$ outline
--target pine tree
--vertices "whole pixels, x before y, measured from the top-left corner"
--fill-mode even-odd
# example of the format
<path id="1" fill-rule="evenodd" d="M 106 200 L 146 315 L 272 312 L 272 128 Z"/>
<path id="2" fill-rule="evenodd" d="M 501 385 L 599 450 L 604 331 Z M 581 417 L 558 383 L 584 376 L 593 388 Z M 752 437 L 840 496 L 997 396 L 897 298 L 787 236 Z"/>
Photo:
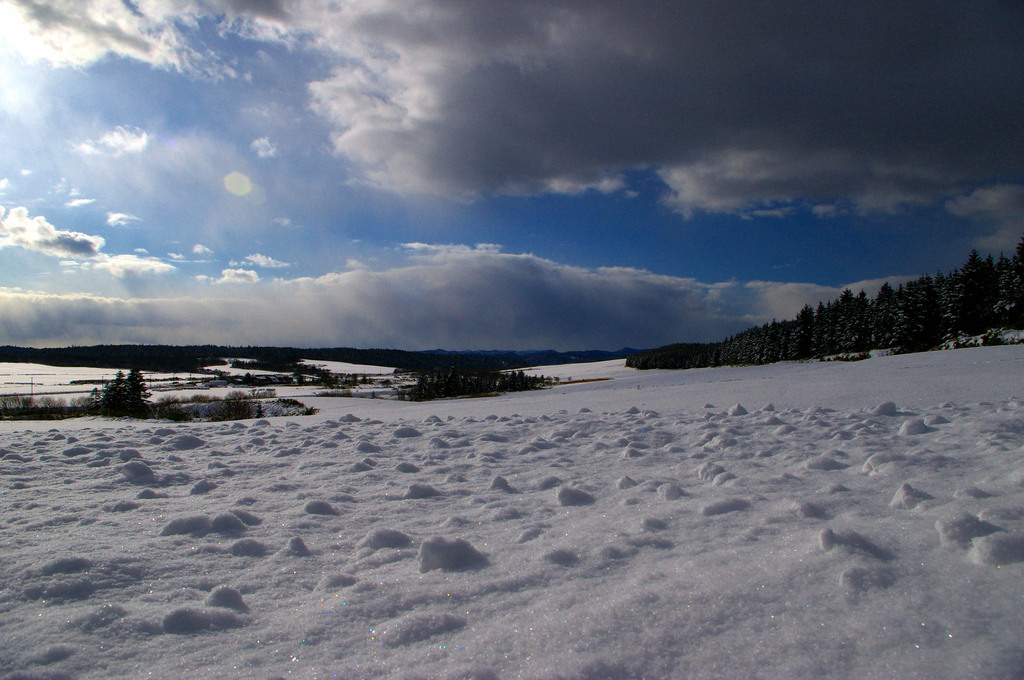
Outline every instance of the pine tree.
<path id="1" fill-rule="evenodd" d="M 147 416 L 148 406 L 146 399 L 150 396 L 141 373 L 138 369 L 132 369 L 127 377 L 120 369 L 113 379 L 104 386 L 100 399 L 100 410 L 103 415 L 114 417 L 120 417 L 127 416 L 141 418 Z"/>
<path id="2" fill-rule="evenodd" d="M 1024 237 L 1023 235 L 1012 258 L 1004 262 L 999 272 L 999 296 L 997 304 L 1002 322 L 1009 327 L 1019 329 L 1024 328 Z"/>
<path id="3" fill-rule="evenodd" d="M 148 406 L 147 399 L 151 396 L 146 387 L 145 381 L 139 369 L 131 369 L 126 379 L 126 414 L 138 418 L 145 418 L 148 412 Z"/>
<path id="4" fill-rule="evenodd" d="M 938 298 L 933 278 L 925 276 L 900 288 L 897 295 L 899 314 L 895 332 L 895 346 L 902 352 L 928 351 L 940 343 L 942 335 L 942 321 L 937 302 Z"/>
<path id="5" fill-rule="evenodd" d="M 952 334 L 963 333 L 971 336 L 981 334 L 995 323 L 994 311 L 999 297 L 999 282 L 993 257 L 982 259 L 977 250 L 972 250 L 967 261 L 960 270 L 952 275 L 955 280 L 953 291 L 950 301 L 953 322 L 950 330 Z"/>
<path id="6" fill-rule="evenodd" d="M 128 402 L 127 391 L 127 381 L 124 372 L 119 370 L 116 374 L 114 379 L 107 383 L 104 387 L 101 399 L 101 410 L 104 415 L 116 417 L 125 415 L 126 407 Z"/>
<path id="7" fill-rule="evenodd" d="M 871 333 L 871 344 L 874 349 L 887 349 L 894 346 L 894 331 L 898 318 L 898 309 L 896 292 L 889 283 L 885 282 L 879 290 L 870 308 L 869 314 Z"/>
<path id="8" fill-rule="evenodd" d="M 805 304 L 797 316 L 795 324 L 789 338 L 788 358 L 796 360 L 811 358 L 813 350 L 814 310 L 809 304 Z"/>
<path id="9" fill-rule="evenodd" d="M 814 325 L 812 333 L 812 347 L 813 355 L 820 358 L 828 355 L 832 353 L 831 340 L 831 301 L 828 307 L 822 302 L 819 302 L 814 317 Z"/>

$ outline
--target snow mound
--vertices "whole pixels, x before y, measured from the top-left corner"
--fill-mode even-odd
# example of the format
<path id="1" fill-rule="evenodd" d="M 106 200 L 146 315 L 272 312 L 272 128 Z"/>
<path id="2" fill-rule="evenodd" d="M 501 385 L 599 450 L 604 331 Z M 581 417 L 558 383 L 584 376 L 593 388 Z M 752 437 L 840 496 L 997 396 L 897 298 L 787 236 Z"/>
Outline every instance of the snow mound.
<path id="1" fill-rule="evenodd" d="M 396 549 L 406 547 L 410 545 L 412 541 L 408 535 L 398 530 L 382 528 L 371 530 L 356 546 L 369 549 L 372 551 L 388 548 Z"/>
<path id="2" fill-rule="evenodd" d="M 596 498 L 591 494 L 581 489 L 569 486 L 560 486 L 556 492 L 556 499 L 559 505 L 564 506 L 581 506 L 590 505 L 596 502 Z"/>
<path id="3" fill-rule="evenodd" d="M 424 573 L 434 570 L 453 571 L 484 566 L 488 564 L 487 557 L 478 551 L 467 541 L 463 539 L 451 539 L 435 536 L 424 541 L 421 545 L 417 558 L 419 562 L 419 572 Z"/>
<path id="4" fill-rule="evenodd" d="M 211 611 L 188 607 L 182 607 L 174 610 L 163 617 L 162 624 L 163 631 L 170 634 L 191 634 L 242 627 L 246 622 L 233 612 L 217 611 Z"/>
<path id="5" fill-rule="evenodd" d="M 207 677 L 515 678 L 606 680 L 622 678 L 961 678 L 1019 678 L 1024 610 L 1019 588 L 1024 570 L 1024 400 L 1020 396 L 1024 346 L 883 357 L 856 362 L 637 373 L 617 363 L 574 369 L 602 379 L 498 398 L 419 403 L 371 399 L 321 399 L 319 414 L 235 423 L 158 423 L 98 418 L 56 422 L 0 421 L 0 619 L 12 643 L 0 647 L 0 677 L 45 679 L 196 675 Z M 738 417 L 700 404 L 774 404 Z M 918 420 L 931 430 L 916 436 L 899 433 L 905 422 Z M 200 480 L 218 485 L 198 495 L 188 493 Z M 439 493 L 414 499 L 413 484 Z M 395 436 L 412 423 L 422 436 Z M 894 405 L 870 412 L 884 394 Z"/>
<path id="6" fill-rule="evenodd" d="M 243 613 L 247 613 L 250 609 L 245 603 L 241 594 L 238 590 L 229 586 L 223 585 L 217 587 L 211 591 L 205 602 L 207 606 L 231 609 Z"/>

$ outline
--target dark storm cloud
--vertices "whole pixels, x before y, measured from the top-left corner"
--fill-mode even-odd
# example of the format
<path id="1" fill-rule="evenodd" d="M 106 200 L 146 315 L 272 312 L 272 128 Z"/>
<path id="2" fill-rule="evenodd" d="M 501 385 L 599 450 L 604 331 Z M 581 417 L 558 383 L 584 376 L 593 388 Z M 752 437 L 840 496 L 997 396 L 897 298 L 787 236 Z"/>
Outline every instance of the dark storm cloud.
<path id="1" fill-rule="evenodd" d="M 405 264 L 381 271 L 360 269 L 311 278 L 261 281 L 252 271 L 225 270 L 222 280 L 205 281 L 200 293 L 172 298 L 122 299 L 75 294 L 50 295 L 0 289 L 0 343 L 23 344 L 150 342 L 189 344 L 200 342 L 232 344 L 242 337 L 255 344 L 471 349 L 552 349 L 646 347 L 681 341 L 711 341 L 761 321 L 793 316 L 804 303 L 836 297 L 840 290 L 816 285 L 766 282 L 705 284 L 692 279 L 664 276 L 629 268 L 590 269 L 565 265 L 531 255 L 502 253 L 493 248 L 457 246 L 416 246 Z M 216 320 L 197 328 L 195 318 Z"/>
<path id="2" fill-rule="evenodd" d="M 332 125 L 335 151 L 350 161 L 355 178 L 398 191 L 422 191 L 466 197 L 482 192 L 517 193 L 612 191 L 624 188 L 623 170 L 654 171 L 668 187 L 668 203 L 684 214 L 705 211 L 752 213 L 792 205 L 835 206 L 843 211 L 888 211 L 972 191 L 985 182 L 1021 183 L 1019 151 L 1024 145 L 1024 4 L 1016 0 L 868 0 L 844 3 L 797 0 L 779 3 L 741 1 L 511 0 L 494 4 L 469 0 L 382 0 L 354 3 L 313 0 L 152 0 L 136 4 L 78 0 L 17 0 L 19 48 L 57 63 L 85 66 L 113 54 L 212 80 L 238 77 L 226 44 L 200 42 L 200 22 L 216 22 L 221 35 L 235 34 L 256 41 L 276 41 L 327 59 L 333 74 L 309 84 L 313 107 Z"/>
<path id="3" fill-rule="evenodd" d="M 337 125 L 337 151 L 362 163 L 376 181 L 397 187 L 446 192 L 530 192 L 550 190 L 554 183 L 587 185 L 625 168 L 656 168 L 674 191 L 679 209 L 739 210 L 776 201 L 850 201 L 869 209 L 885 209 L 963 189 L 980 180 L 1020 171 L 1019 153 L 1024 137 L 1019 111 L 1024 107 L 1024 4 L 1013 2 L 702 3 L 692 2 L 523 2 L 500 3 L 448 2 L 384 3 L 355 11 L 344 26 L 335 24 L 331 35 L 350 35 L 368 46 L 356 68 L 340 68 L 332 79 L 312 85 L 321 110 Z"/>
<path id="4" fill-rule="evenodd" d="M 221 0 L 219 4 L 232 15 L 249 15 L 271 19 L 282 19 L 286 17 L 286 12 L 283 6 L 288 3 L 279 0 Z"/>

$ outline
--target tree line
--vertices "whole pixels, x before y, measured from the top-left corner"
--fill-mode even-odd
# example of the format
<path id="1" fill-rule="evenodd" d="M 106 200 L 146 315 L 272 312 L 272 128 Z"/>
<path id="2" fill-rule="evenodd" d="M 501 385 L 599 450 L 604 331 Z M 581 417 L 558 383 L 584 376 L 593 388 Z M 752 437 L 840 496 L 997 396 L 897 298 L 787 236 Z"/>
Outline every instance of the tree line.
<path id="1" fill-rule="evenodd" d="M 789 360 L 823 359 L 828 357 L 855 358 L 873 350 L 888 350 L 898 353 L 926 351 L 947 343 L 956 344 L 998 328 L 1024 329 L 1024 240 L 1023 236 L 1012 257 L 983 257 L 974 249 L 964 264 L 951 272 L 925 276 L 894 287 L 886 281 L 872 299 L 862 290 L 856 294 L 846 288 L 838 299 L 819 303 L 816 308 L 806 304 L 794 319 L 772 322 L 740 332 L 720 342 L 710 343 L 679 343 L 637 353 L 627 358 L 626 365 L 638 369 L 678 369 L 750 364 L 757 365 Z M 998 338 L 994 335 L 982 339 L 989 343 L 998 342 Z"/>
<path id="2" fill-rule="evenodd" d="M 523 371 L 495 372 L 465 371 L 453 366 L 444 371 L 434 371 L 420 374 L 415 385 L 409 389 L 407 395 L 410 400 L 417 401 L 464 396 L 533 390 L 542 388 L 550 381 L 542 376 L 527 375 Z"/>
<path id="3" fill-rule="evenodd" d="M 276 372 L 316 375 L 317 368 L 300 362 L 304 360 L 329 361 L 391 367 L 407 371 L 435 371 L 448 369 L 456 356 L 459 366 L 466 370 L 488 371 L 514 369 L 543 364 L 571 363 L 625 357 L 630 351 L 612 352 L 467 352 L 411 351 L 394 349 L 316 348 L 246 346 L 180 345 L 119 345 L 72 346 L 57 348 L 34 348 L 0 345 L 0 362 L 37 363 L 53 366 L 85 366 L 116 369 L 137 369 L 156 373 L 199 372 L 203 367 L 227 364 L 225 358 L 245 360 L 251 368 Z"/>

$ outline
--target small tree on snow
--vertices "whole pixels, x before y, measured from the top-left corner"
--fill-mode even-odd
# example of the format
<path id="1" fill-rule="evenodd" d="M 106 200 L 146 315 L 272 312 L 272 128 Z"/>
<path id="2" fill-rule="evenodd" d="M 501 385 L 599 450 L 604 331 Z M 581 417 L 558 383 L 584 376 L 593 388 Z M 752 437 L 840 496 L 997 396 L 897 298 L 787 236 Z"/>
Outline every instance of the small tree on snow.
<path id="1" fill-rule="evenodd" d="M 132 369 L 126 377 L 123 371 L 118 371 L 114 379 L 105 385 L 100 400 L 100 410 L 105 415 L 115 417 L 125 416 L 143 418 L 148 414 L 148 404 L 146 400 L 150 396 L 141 373 L 138 369 Z"/>

